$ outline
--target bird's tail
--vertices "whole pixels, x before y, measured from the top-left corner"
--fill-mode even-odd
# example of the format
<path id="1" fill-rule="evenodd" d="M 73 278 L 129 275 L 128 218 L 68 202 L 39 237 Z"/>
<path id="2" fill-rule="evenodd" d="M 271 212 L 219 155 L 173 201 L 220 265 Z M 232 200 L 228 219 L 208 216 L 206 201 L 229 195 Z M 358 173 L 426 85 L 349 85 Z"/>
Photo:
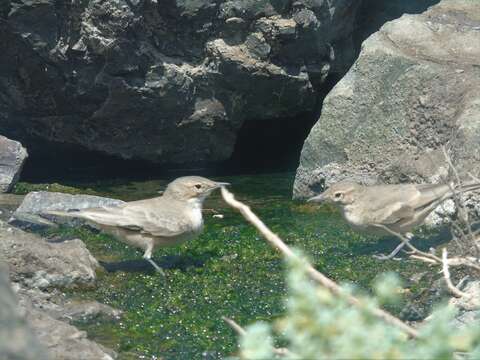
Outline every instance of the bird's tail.
<path id="1" fill-rule="evenodd" d="M 49 215 L 51 215 L 63 217 L 71 217 L 75 218 L 82 217 L 81 211 L 77 209 L 73 209 L 73 210 L 64 211 L 52 210 L 43 211 L 42 214 Z"/>
<path id="2" fill-rule="evenodd" d="M 460 186 L 456 185 L 456 190 L 463 193 L 464 192 L 468 192 L 473 191 L 480 190 L 480 183 L 478 182 L 472 182 L 468 183 L 465 183 Z"/>

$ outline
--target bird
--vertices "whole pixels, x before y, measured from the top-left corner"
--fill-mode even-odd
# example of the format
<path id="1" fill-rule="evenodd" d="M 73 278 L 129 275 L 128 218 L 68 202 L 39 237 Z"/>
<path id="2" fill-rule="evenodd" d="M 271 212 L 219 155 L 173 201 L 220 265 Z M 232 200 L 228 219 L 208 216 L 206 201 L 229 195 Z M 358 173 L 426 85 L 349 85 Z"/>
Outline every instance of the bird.
<path id="1" fill-rule="evenodd" d="M 333 204 L 339 208 L 344 219 L 354 230 L 368 234 L 383 235 L 392 235 L 392 232 L 403 235 L 409 240 L 413 237 L 412 230 L 423 223 L 429 214 L 444 201 L 455 196 L 455 193 L 474 191 L 480 189 L 480 183 L 476 182 L 466 183 L 462 187 L 446 184 L 415 184 L 411 183 L 399 184 L 372 185 L 368 186 L 349 181 L 343 181 L 334 184 L 322 193 L 309 199 L 308 202 L 325 202 Z M 379 259 L 391 259 L 401 250 L 405 243 L 403 242 L 387 256 L 378 256 Z"/>
<path id="2" fill-rule="evenodd" d="M 100 230 L 129 245 L 139 248 L 144 251 L 143 258 L 149 262 L 158 272 L 164 274 L 162 269 L 152 259 L 152 254 L 158 247 L 173 246 L 195 238 L 202 232 L 204 223 L 202 213 L 203 202 L 214 190 L 231 184 L 224 182 L 216 182 L 200 176 L 187 176 L 180 177 L 169 183 L 161 196 L 148 199 L 128 202 L 116 206 L 100 207 L 66 211 L 49 211 L 45 213 L 51 215 L 84 219 L 89 223 Z"/>

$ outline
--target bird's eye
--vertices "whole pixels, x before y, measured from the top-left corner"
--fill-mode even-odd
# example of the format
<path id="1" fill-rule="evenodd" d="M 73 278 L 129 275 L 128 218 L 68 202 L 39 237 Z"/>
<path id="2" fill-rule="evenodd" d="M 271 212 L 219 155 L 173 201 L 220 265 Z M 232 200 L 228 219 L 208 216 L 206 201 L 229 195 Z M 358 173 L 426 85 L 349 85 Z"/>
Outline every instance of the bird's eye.
<path id="1" fill-rule="evenodd" d="M 201 189 L 202 185 L 201 184 L 198 184 L 194 185 L 196 189 Z"/>
<path id="2" fill-rule="evenodd" d="M 340 198 L 342 195 L 342 193 L 338 192 L 337 193 L 336 192 L 334 196 L 336 197 L 334 198 Z"/>

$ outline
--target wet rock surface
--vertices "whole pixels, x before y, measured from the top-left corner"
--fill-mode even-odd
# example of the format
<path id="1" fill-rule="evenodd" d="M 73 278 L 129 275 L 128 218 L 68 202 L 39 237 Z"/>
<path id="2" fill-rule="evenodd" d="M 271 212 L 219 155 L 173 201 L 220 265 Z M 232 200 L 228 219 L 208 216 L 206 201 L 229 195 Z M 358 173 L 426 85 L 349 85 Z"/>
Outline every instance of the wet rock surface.
<path id="1" fill-rule="evenodd" d="M 0 30 L 2 34 L 0 66 L 0 105 L 0 130 L 25 143 L 32 152 L 41 153 L 44 143 L 74 145 L 127 158 L 140 158 L 159 163 L 212 162 L 227 159 L 232 153 L 237 133 L 244 121 L 260 121 L 264 119 L 293 118 L 300 113 L 313 111 L 326 77 L 335 73 L 343 73 L 353 61 L 352 33 L 358 1 L 349 0 L 319 1 L 209 1 L 106 1 L 95 0 L 59 3 L 53 0 L 35 0 L 9 3 L 0 8 Z"/>
<path id="2" fill-rule="evenodd" d="M 480 89 L 480 48 L 471 44 L 480 43 L 480 8 L 476 2 L 444 0 L 421 15 L 405 15 L 386 24 L 363 43 L 361 54 L 352 68 L 327 96 L 320 119 L 313 128 L 304 145 L 294 187 L 294 198 L 306 198 L 320 191 L 324 185 L 348 178 L 367 184 L 381 182 L 393 183 L 404 182 L 438 182 L 449 171 L 440 147 L 445 146 L 450 150 L 452 159 L 461 175 L 471 172 L 478 173 L 480 157 L 478 145 L 480 138 L 480 104 L 478 96 Z"/>
<path id="3" fill-rule="evenodd" d="M 28 156 L 26 149 L 19 142 L 11 140 L 5 137 L 0 135 L 0 193 L 10 191 L 19 178 L 23 165 Z"/>

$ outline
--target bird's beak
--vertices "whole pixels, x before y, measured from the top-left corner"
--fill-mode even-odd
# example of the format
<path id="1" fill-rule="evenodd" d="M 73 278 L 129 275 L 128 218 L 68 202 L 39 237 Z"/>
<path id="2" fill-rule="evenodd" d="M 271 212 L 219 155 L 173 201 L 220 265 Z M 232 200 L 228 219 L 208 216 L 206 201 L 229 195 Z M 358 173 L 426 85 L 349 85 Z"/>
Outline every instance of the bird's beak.
<path id="1" fill-rule="evenodd" d="M 225 187 L 226 186 L 230 186 L 231 184 L 227 182 L 216 182 L 217 188 Z"/>
<path id="2" fill-rule="evenodd" d="M 319 195 L 312 197 L 307 200 L 307 202 L 321 202 L 325 200 L 324 195 L 325 194 L 319 194 Z"/>

